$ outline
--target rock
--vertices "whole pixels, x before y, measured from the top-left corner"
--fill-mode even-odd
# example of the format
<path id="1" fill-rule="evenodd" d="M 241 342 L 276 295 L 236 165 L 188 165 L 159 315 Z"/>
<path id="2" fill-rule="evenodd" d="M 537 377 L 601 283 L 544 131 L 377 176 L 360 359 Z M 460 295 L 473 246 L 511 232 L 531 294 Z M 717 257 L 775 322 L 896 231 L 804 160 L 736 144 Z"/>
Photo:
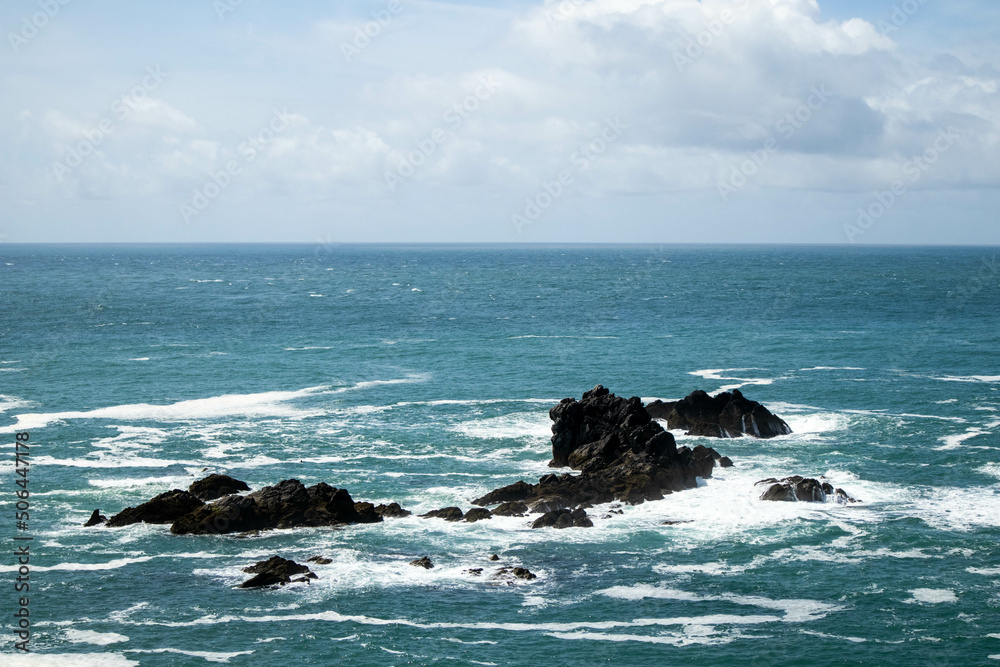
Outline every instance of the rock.
<path id="1" fill-rule="evenodd" d="M 693 520 L 666 520 L 661 523 L 661 525 L 669 525 L 669 526 L 693 523 Z"/>
<path id="2" fill-rule="evenodd" d="M 467 522 L 475 522 L 481 520 L 492 518 L 492 513 L 487 509 L 479 507 L 471 509 L 464 515 L 464 520 Z"/>
<path id="3" fill-rule="evenodd" d="M 524 502 L 516 501 L 502 503 L 492 511 L 492 515 L 521 517 L 526 515 L 529 511 L 528 507 Z"/>
<path id="4" fill-rule="evenodd" d="M 420 516 L 424 518 L 440 518 L 452 522 L 461 521 L 464 515 L 460 508 L 456 507 L 448 507 L 432 511 Z"/>
<path id="5" fill-rule="evenodd" d="M 791 429 L 785 422 L 759 403 L 746 399 L 737 388 L 730 392 L 722 392 L 714 397 L 701 390 L 694 391 L 683 399 L 675 402 L 653 401 L 645 408 L 654 419 L 666 419 L 670 430 L 684 429 L 690 435 L 725 438 L 738 437 L 745 434 L 760 438 L 768 438 L 792 433 Z"/>
<path id="6" fill-rule="evenodd" d="M 256 530 L 333 526 L 365 522 L 375 522 L 383 520 L 369 504 L 363 504 L 361 514 L 347 490 L 321 483 L 307 488 L 299 480 L 289 479 L 244 496 L 234 495 L 226 496 L 210 504 L 201 506 L 174 521 L 170 531 L 176 534 L 199 534 L 240 533 Z"/>
<path id="7" fill-rule="evenodd" d="M 194 510 L 201 508 L 204 504 L 201 500 L 186 491 L 175 489 L 158 495 L 135 508 L 129 507 L 109 519 L 105 525 L 109 527 L 119 527 L 137 523 L 162 524 L 170 523 Z"/>
<path id="8" fill-rule="evenodd" d="M 465 570 L 462 572 L 468 573 L 474 576 L 478 576 L 482 574 L 484 568 L 470 568 L 472 569 Z"/>
<path id="9" fill-rule="evenodd" d="M 87 522 L 82 525 L 85 527 L 90 527 L 104 523 L 107 521 L 107 517 L 101 515 L 99 509 L 95 509 L 90 517 Z"/>
<path id="10" fill-rule="evenodd" d="M 307 562 L 314 562 L 319 565 L 323 565 L 330 564 L 334 560 L 317 555 L 311 557 L 307 559 Z"/>
<path id="11" fill-rule="evenodd" d="M 759 481 L 755 485 L 767 485 L 767 489 L 760 496 L 760 500 L 783 502 L 826 502 L 832 498 L 833 502 L 844 503 L 851 503 L 860 502 L 848 494 L 842 489 L 835 489 L 827 482 L 812 478 L 807 478 L 800 476 L 793 476 L 780 479 L 771 478 Z"/>
<path id="12" fill-rule="evenodd" d="M 318 578 L 308 567 L 298 564 L 291 560 L 285 559 L 278 556 L 274 556 L 266 561 L 261 561 L 252 566 L 244 568 L 244 572 L 257 575 L 241 584 L 239 588 L 253 588 L 276 585 L 281 585 Z M 305 573 L 305 577 L 293 581 L 290 577 Z"/>
<path id="13" fill-rule="evenodd" d="M 244 482 L 223 474 L 212 474 L 191 484 L 188 491 L 201 500 L 207 502 L 228 495 L 250 490 L 249 486 Z"/>
<path id="14" fill-rule="evenodd" d="M 382 515 L 377 512 L 374 505 L 372 503 L 364 502 L 354 502 L 354 508 L 358 516 L 357 523 L 377 523 L 382 521 L 383 519 Z"/>
<path id="15" fill-rule="evenodd" d="M 733 467 L 733 461 L 729 457 L 723 456 L 717 460 L 718 465 L 723 468 Z"/>
<path id="16" fill-rule="evenodd" d="M 492 578 L 499 579 L 506 579 L 517 578 L 525 580 L 533 580 L 537 578 L 537 575 L 536 575 L 526 568 L 520 567 L 502 567 L 496 571 Z"/>
<path id="17" fill-rule="evenodd" d="M 701 446 L 693 448 L 677 447 L 673 436 L 651 417 L 638 397 L 627 399 L 616 396 L 600 385 L 584 393 L 580 401 L 568 397 L 550 410 L 552 422 L 552 467 L 568 466 L 581 472 L 545 475 L 534 485 L 522 480 L 495 490 L 473 501 L 477 505 L 521 503 L 534 512 L 547 513 L 565 509 L 584 508 L 617 500 L 635 504 L 663 498 L 665 494 L 696 487 L 698 477 L 709 478 L 716 463 L 724 458 L 712 448 Z M 501 505 L 493 514 L 517 514 L 514 507 Z"/>
<path id="18" fill-rule="evenodd" d="M 413 513 L 408 510 L 403 509 L 396 501 L 387 505 L 385 504 L 381 504 L 375 507 L 374 510 L 378 515 L 384 518 L 403 518 L 411 515 Z"/>
<path id="19" fill-rule="evenodd" d="M 580 509 L 570 510 L 563 509 L 547 512 L 532 523 L 532 529 L 547 527 L 551 527 L 559 529 L 574 527 L 592 527 L 593 523 L 584 510 Z"/>
<path id="20" fill-rule="evenodd" d="M 422 567 L 426 569 L 430 569 L 434 567 L 434 565 L 430 558 L 425 556 L 410 562 L 410 565 L 415 566 Z"/>
<path id="21" fill-rule="evenodd" d="M 499 556 L 496 554 L 494 554 L 490 556 L 489 560 L 492 561 L 499 561 Z"/>

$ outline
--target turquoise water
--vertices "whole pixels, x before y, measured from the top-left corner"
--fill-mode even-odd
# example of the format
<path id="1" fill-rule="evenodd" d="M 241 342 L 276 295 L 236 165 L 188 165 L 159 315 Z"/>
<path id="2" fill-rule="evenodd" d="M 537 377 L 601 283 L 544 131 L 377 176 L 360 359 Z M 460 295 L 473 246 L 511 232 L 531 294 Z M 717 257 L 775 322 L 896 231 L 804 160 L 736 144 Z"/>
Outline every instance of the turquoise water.
<path id="1" fill-rule="evenodd" d="M 32 445 L 32 647 L 39 664 L 65 664 L 70 653 L 99 664 L 363 665 L 490 664 L 1000 664 L 1000 270 L 997 249 L 747 247 L 41 246 L 0 246 L 0 429 L 4 434 L 1 499 L 8 545 L 14 534 L 13 432 L 29 431 Z M 169 535 L 169 526 L 82 529 L 94 507 L 108 515 L 217 470 L 245 480 L 255 489 L 290 477 L 347 488 L 356 500 L 399 503 L 416 513 L 469 502 L 491 488 L 549 473 L 549 407 L 600 382 L 619 395 L 666 399 L 737 386 L 787 420 L 795 434 L 774 440 L 712 440 L 675 433 L 681 445 L 709 444 L 737 462 L 698 488 L 613 514 L 595 507 L 593 529 L 530 530 L 530 518 L 497 518 L 468 525 L 411 517 L 373 525 L 271 532 L 254 538 Z M 754 481 L 787 474 L 822 475 L 864 501 L 858 506 L 764 503 L 755 499 Z M 259 591 L 238 590 L 245 566 L 275 554 L 299 560 L 318 554 L 334 559 L 311 585 Z M 4 663 L 13 663 L 14 557 L 3 561 Z M 511 585 L 489 580 L 492 553 L 539 576 Z M 408 565 L 425 554 L 437 564 L 430 571 Z"/>

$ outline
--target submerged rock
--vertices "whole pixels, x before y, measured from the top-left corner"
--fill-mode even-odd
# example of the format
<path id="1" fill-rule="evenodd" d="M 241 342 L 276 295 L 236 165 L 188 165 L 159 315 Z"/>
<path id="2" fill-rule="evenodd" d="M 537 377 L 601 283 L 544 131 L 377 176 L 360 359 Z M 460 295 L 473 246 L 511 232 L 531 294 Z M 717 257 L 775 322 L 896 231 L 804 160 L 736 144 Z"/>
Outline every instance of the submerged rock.
<path id="1" fill-rule="evenodd" d="M 241 584 L 239 588 L 254 588 L 292 583 L 306 582 L 310 579 L 318 578 L 309 568 L 278 556 L 274 556 L 267 560 L 259 562 L 252 566 L 244 568 L 244 572 L 257 575 Z M 301 574 L 305 576 L 293 580 L 292 577 Z"/>
<path id="2" fill-rule="evenodd" d="M 572 527 L 593 527 L 592 521 L 587 515 L 585 510 L 579 508 L 574 510 L 564 509 L 555 510 L 547 512 L 533 522 L 531 527 L 534 529 L 547 527 L 551 527 L 561 529 Z"/>
<path id="3" fill-rule="evenodd" d="M 121 527 L 137 523 L 162 524 L 170 523 L 194 510 L 199 509 L 204 505 L 202 501 L 187 491 L 175 489 L 158 495 L 137 507 L 128 507 L 108 520 L 105 525 L 109 527 Z"/>
<path id="4" fill-rule="evenodd" d="M 191 484 L 188 491 L 201 500 L 208 502 L 225 496 L 251 490 L 249 486 L 244 482 L 223 474 L 212 474 Z"/>
<path id="5" fill-rule="evenodd" d="M 90 517 L 87 522 L 82 525 L 85 527 L 90 527 L 104 523 L 107 521 L 107 517 L 101 515 L 99 509 L 95 509 Z"/>
<path id="6" fill-rule="evenodd" d="M 538 577 L 525 567 L 502 567 L 497 570 L 493 577 L 495 579 L 508 579 L 515 578 L 532 581 Z"/>
<path id="7" fill-rule="evenodd" d="M 314 562 L 319 565 L 331 564 L 334 560 L 318 555 L 307 558 L 307 562 Z"/>
<path id="8" fill-rule="evenodd" d="M 410 562 L 411 566 L 423 567 L 425 569 L 430 569 L 434 567 L 434 564 L 428 556 L 425 556 L 414 560 Z"/>
<path id="9" fill-rule="evenodd" d="M 767 489 L 760 496 L 760 500 L 784 502 L 826 502 L 830 500 L 840 503 L 855 503 L 859 501 L 840 488 L 835 488 L 827 482 L 812 478 L 807 478 L 800 476 L 793 476 L 780 479 L 772 478 L 759 481 L 754 486 L 767 485 Z"/>
<path id="10" fill-rule="evenodd" d="M 689 435 L 725 438 L 738 437 L 745 434 L 760 438 L 769 438 L 792 433 L 787 423 L 772 413 L 760 403 L 746 399 L 737 388 L 730 392 L 722 392 L 714 397 L 698 389 L 679 401 L 673 402 L 654 401 L 645 407 L 653 418 L 667 420 L 669 430 L 685 429 Z"/>
<path id="11" fill-rule="evenodd" d="M 591 506 L 616 500 L 635 504 L 663 498 L 664 494 L 695 487 L 697 478 L 709 478 L 716 463 L 724 458 L 713 449 L 701 446 L 695 448 L 677 447 L 673 436 L 652 418 L 638 397 L 627 399 L 616 396 L 599 384 L 579 399 L 566 398 L 551 409 L 552 429 L 552 467 L 570 466 L 581 474 L 544 475 L 536 485 L 522 480 L 495 490 L 473 501 L 477 505 L 485 506 L 501 503 L 521 503 L 532 511 L 545 513 L 559 510 Z M 510 511 L 513 507 L 500 505 L 494 513 Z"/>

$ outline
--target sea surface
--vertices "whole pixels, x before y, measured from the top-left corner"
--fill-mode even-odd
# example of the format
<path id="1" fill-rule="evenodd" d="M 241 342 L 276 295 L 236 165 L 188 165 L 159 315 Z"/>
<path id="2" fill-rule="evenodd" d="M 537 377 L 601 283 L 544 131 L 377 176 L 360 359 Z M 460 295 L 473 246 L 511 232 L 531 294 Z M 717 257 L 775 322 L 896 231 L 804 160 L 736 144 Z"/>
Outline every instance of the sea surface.
<path id="1" fill-rule="evenodd" d="M 856 665 L 1000 665 L 1000 248 L 335 246 L 324 245 L 0 246 L 0 530 L 8 547 L 0 560 L 1 664 L 162 665 Z M 550 406 L 601 383 L 619 395 L 675 400 L 698 388 L 713 392 L 736 387 L 787 420 L 794 434 L 770 440 L 677 437 L 679 445 L 710 445 L 736 462 L 693 489 L 640 505 L 593 507 L 594 528 L 531 530 L 531 518 L 495 518 L 471 524 L 419 518 L 424 511 L 469 502 L 487 490 L 550 473 Z M 289 478 L 347 488 L 356 500 L 400 503 L 415 515 L 372 525 L 268 532 L 256 537 L 170 535 L 169 526 L 81 527 L 95 507 L 109 515 L 211 473 L 228 473 L 258 488 Z M 794 474 L 823 477 L 864 501 L 856 505 L 762 502 L 756 480 Z M 299 561 L 321 554 L 334 562 L 314 567 L 318 580 L 271 590 L 242 590 L 243 567 L 276 554 Z M 31 659 L 14 655 L 14 535 L 31 535 Z M 14 433 L 30 432 L 30 526 L 15 528 Z M 537 580 L 508 582 L 490 577 L 503 564 L 528 567 Z M 408 563 L 426 554 L 437 566 L 427 571 Z"/>

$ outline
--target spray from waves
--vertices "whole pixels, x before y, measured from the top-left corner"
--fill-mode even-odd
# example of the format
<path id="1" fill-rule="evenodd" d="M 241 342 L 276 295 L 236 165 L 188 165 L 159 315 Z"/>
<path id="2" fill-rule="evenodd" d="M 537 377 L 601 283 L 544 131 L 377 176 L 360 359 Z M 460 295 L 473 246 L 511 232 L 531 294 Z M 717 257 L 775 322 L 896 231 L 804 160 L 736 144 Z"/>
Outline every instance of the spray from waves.
<path id="1" fill-rule="evenodd" d="M 85 411 L 72 411 L 53 413 L 32 413 L 15 415 L 15 425 L 0 427 L 0 433 L 10 433 L 18 431 L 42 428 L 52 422 L 79 419 L 112 419 L 128 421 L 182 422 L 200 420 L 217 420 L 235 416 L 254 417 L 287 417 L 297 418 L 320 415 L 321 411 L 299 409 L 287 404 L 291 401 L 317 395 L 334 395 L 381 386 L 427 381 L 428 374 L 420 374 L 398 379 L 362 381 L 349 386 L 333 388 L 329 385 L 314 386 L 294 391 L 276 391 L 247 394 L 228 394 L 207 398 L 186 400 L 167 405 L 133 404 L 114 406 Z"/>

